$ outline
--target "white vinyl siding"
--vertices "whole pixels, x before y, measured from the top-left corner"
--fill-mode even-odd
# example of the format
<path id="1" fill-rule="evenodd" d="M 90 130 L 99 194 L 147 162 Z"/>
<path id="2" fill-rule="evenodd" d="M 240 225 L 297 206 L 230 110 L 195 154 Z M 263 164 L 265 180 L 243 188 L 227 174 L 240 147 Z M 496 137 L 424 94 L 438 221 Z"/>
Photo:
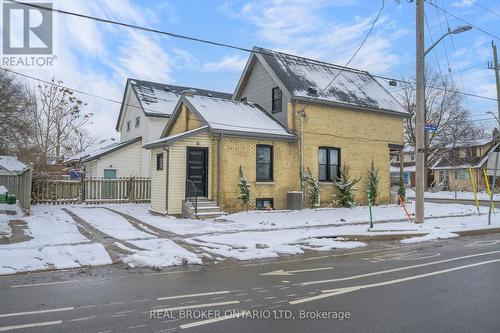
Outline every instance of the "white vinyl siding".
<path id="1" fill-rule="evenodd" d="M 104 169 L 117 169 L 117 177 L 145 177 L 145 175 L 141 173 L 141 160 L 142 142 L 139 141 L 112 152 L 99 158 L 86 163 L 85 164 L 88 177 L 104 177 Z M 144 170 L 145 173 L 148 170 Z"/>
<path id="2" fill-rule="evenodd" d="M 145 117 L 141 107 L 135 95 L 130 88 L 128 90 L 127 95 L 124 101 L 123 112 L 120 127 L 119 125 L 120 134 L 120 138 L 122 142 L 127 141 L 131 139 L 136 137 L 143 136 L 143 131 L 145 128 L 142 123 L 143 123 Z M 141 126 L 135 128 L 135 122 L 137 117 L 141 118 L 140 119 Z M 131 130 L 127 131 L 127 123 L 130 123 L 130 129 Z"/>
<path id="3" fill-rule="evenodd" d="M 186 169 L 187 147 L 204 147 L 208 148 L 208 199 L 212 196 L 211 190 L 212 186 L 211 171 L 212 160 L 211 139 L 210 135 L 207 133 L 199 133 L 201 134 L 191 136 L 174 143 L 170 148 L 169 153 L 169 161 L 168 165 L 169 171 L 168 214 L 182 214 L 182 202 L 185 198 Z"/>
<path id="4" fill-rule="evenodd" d="M 282 112 L 272 113 L 272 92 L 273 88 L 277 87 L 277 84 L 263 66 L 257 59 L 254 65 L 248 79 L 241 93 L 240 98 L 247 98 L 247 101 L 258 104 L 282 124 L 286 127 L 287 125 L 287 114 L 288 100 L 286 94 L 282 93 Z"/>
<path id="5" fill-rule="evenodd" d="M 155 167 L 151 171 L 151 210 L 158 213 L 165 214 L 167 213 L 166 203 L 167 175 L 167 159 L 168 153 L 162 148 L 156 148 L 151 151 L 151 165 Z M 156 170 L 156 156 L 159 154 L 163 154 L 163 170 Z"/>

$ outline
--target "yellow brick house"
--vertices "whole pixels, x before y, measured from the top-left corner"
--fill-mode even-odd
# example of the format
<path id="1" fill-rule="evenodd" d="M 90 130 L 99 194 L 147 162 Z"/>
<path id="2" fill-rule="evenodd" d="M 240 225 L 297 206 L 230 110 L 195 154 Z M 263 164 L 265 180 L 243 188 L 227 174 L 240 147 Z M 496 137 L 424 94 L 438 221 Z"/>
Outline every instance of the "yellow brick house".
<path id="1" fill-rule="evenodd" d="M 151 150 L 152 179 L 151 210 L 162 214 L 182 214 L 182 203 L 194 187 L 200 197 L 227 212 L 241 210 L 238 185 L 240 167 L 248 180 L 251 189 L 252 207 L 282 209 L 287 209 L 287 192 L 304 191 L 303 174 L 308 170 L 319 178 L 321 190 L 321 206 L 331 205 L 334 193 L 332 181 L 336 179 L 343 162 L 349 165 L 352 177 L 366 177 L 372 159 L 379 169 L 381 202 L 390 202 L 390 152 L 403 147 L 403 120 L 408 114 L 395 98 L 367 72 L 258 48 L 254 48 L 235 90 L 232 100 L 187 94 L 181 98 L 160 139 L 147 144 L 145 148 Z M 360 190 L 355 197 L 357 202 L 366 203 L 365 194 Z M 322 91 L 335 76 L 334 82 Z M 364 178 L 359 185 L 364 188 Z"/>

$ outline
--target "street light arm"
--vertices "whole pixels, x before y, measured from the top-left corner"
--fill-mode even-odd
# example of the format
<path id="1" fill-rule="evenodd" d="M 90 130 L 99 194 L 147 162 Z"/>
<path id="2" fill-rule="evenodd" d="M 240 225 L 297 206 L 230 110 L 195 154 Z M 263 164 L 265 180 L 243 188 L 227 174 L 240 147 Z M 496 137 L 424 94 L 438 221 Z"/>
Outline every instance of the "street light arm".
<path id="1" fill-rule="evenodd" d="M 425 56 L 439 43 L 446 37 L 451 34 L 452 34 L 452 32 L 448 32 L 446 33 L 442 36 L 433 44 L 424 52 L 424 56 Z"/>

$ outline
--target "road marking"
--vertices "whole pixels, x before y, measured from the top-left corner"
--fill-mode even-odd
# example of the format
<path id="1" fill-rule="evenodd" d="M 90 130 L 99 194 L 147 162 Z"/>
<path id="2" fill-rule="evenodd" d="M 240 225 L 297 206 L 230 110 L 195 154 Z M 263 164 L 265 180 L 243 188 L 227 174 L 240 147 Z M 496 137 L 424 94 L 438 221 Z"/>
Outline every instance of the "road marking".
<path id="1" fill-rule="evenodd" d="M 287 302 L 288 302 L 288 300 L 282 300 L 273 302 L 271 303 L 276 304 Z"/>
<path id="2" fill-rule="evenodd" d="M 26 324 L 20 325 L 8 326 L 0 327 L 0 331 L 6 331 L 20 329 L 36 327 L 48 326 L 53 325 L 57 325 L 62 323 L 62 320 L 58 320 L 56 321 L 41 322 Z"/>
<path id="3" fill-rule="evenodd" d="M 42 310 L 34 311 L 20 312 L 14 313 L 0 314 L 0 318 L 16 316 L 28 315 L 35 314 L 49 313 L 54 312 L 67 311 L 74 310 L 74 307 L 68 307 L 64 308 L 59 308 Z"/>
<path id="4" fill-rule="evenodd" d="M 78 318 L 70 320 L 70 322 L 74 322 L 81 321 L 89 320 L 94 318 L 97 316 L 88 316 L 90 317 L 86 317 Z"/>
<path id="5" fill-rule="evenodd" d="M 274 299 L 277 297 L 272 296 L 267 297 L 263 298 L 266 300 Z"/>
<path id="6" fill-rule="evenodd" d="M 163 300 L 168 300 L 172 299 L 187 298 L 192 297 L 205 296 L 214 295 L 227 294 L 231 292 L 227 290 L 223 291 L 219 291 L 209 292 L 203 293 L 189 294 L 175 296 L 161 297 L 156 299 L 160 301 Z"/>
<path id="7" fill-rule="evenodd" d="M 184 306 L 168 308 L 164 308 L 151 310 L 153 312 L 166 312 L 171 311 L 188 309 L 205 307 L 216 306 L 226 305 L 233 304 L 237 304 L 241 303 L 237 300 L 233 301 L 219 302 L 214 303 L 210 303 L 193 305 Z"/>
<path id="8" fill-rule="evenodd" d="M 143 325 L 138 325 L 129 327 L 129 329 L 133 329 L 145 327 L 149 326 L 146 324 L 141 324 Z"/>
<path id="9" fill-rule="evenodd" d="M 44 286 L 61 284 L 74 283 L 78 283 L 81 281 L 77 280 L 72 280 L 68 281 L 63 281 L 51 282 L 34 284 L 30 284 L 14 285 L 10 286 L 10 288 L 23 288 L 40 286 Z"/>
<path id="10" fill-rule="evenodd" d="M 330 270 L 334 268 L 332 267 L 321 267 L 323 268 L 318 268 L 308 269 L 298 270 L 286 271 L 282 269 L 265 273 L 259 275 L 268 276 L 277 276 L 292 275 L 296 273 L 309 272 L 319 271 L 326 270 Z"/>
<path id="11" fill-rule="evenodd" d="M 234 295 L 236 296 L 244 296 L 248 294 L 249 293 L 241 293 L 239 294 Z"/>
<path id="12" fill-rule="evenodd" d="M 194 327 L 208 324 L 225 320 L 236 318 L 238 317 L 249 313 L 249 311 L 240 311 L 231 314 L 220 317 L 209 319 L 191 323 L 185 324 L 179 326 L 180 328 L 185 329 Z"/>
<path id="13" fill-rule="evenodd" d="M 500 239 L 496 239 L 498 240 L 487 240 L 477 241 L 470 244 L 465 245 L 465 247 L 480 246 L 486 246 L 495 245 L 499 243 L 500 243 Z"/>
<path id="14" fill-rule="evenodd" d="M 464 259 L 470 258 L 487 255 L 500 253 L 500 251 L 490 251 L 492 252 L 487 252 L 470 255 L 453 258 L 436 261 L 408 266 L 401 267 L 393 269 L 386 270 L 357 275 L 341 278 L 314 281 L 304 282 L 300 283 L 302 286 L 316 284 L 333 282 L 344 281 L 366 277 L 390 273 L 422 267 L 439 264 Z"/>
<path id="15" fill-rule="evenodd" d="M 493 263 L 500 262 L 500 259 L 495 259 L 493 260 L 485 261 L 472 264 L 465 265 L 443 270 L 422 274 L 398 279 L 392 280 L 371 284 L 348 287 L 328 290 L 322 290 L 323 294 L 307 298 L 297 299 L 288 303 L 294 305 L 329 297 L 335 296 L 355 291 L 382 286 L 399 283 L 403 282 L 427 277 L 446 273 L 450 272 L 464 269 L 488 264 Z"/>
<path id="16" fill-rule="evenodd" d="M 128 310 L 126 311 L 116 312 L 115 315 L 127 314 L 128 313 L 136 312 L 138 310 Z"/>
<path id="17" fill-rule="evenodd" d="M 269 291 L 267 290 L 259 290 L 256 292 L 260 293 L 264 293 Z"/>

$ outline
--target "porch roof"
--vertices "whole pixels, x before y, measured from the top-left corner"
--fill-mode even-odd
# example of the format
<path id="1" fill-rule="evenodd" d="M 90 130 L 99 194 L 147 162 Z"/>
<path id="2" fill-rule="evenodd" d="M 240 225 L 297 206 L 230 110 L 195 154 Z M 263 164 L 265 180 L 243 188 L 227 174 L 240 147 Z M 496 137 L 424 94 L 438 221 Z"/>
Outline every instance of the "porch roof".
<path id="1" fill-rule="evenodd" d="M 157 147 L 170 145 L 179 140 L 193 135 L 201 132 L 208 131 L 209 127 L 209 126 L 206 125 L 192 130 L 180 133 L 170 136 L 166 137 L 146 143 L 144 146 L 145 149 L 149 149 Z"/>

